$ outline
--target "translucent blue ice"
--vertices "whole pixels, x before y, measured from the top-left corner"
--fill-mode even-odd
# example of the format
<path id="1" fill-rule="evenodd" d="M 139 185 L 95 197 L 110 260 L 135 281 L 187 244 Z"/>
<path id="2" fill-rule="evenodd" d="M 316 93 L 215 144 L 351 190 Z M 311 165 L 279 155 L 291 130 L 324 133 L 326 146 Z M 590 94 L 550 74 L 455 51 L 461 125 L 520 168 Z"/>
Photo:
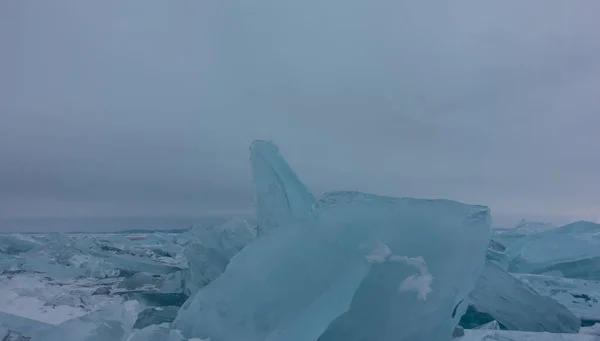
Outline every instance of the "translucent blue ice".
<path id="1" fill-rule="evenodd" d="M 183 292 L 189 295 L 193 294 L 200 288 L 211 282 L 223 273 L 231 258 L 256 238 L 256 229 L 245 220 L 237 219 L 232 219 L 221 225 L 201 228 L 195 227 L 184 233 L 183 237 L 187 239 L 184 254 L 188 261 L 188 270 L 171 274 L 160 287 L 163 292 Z"/>
<path id="2" fill-rule="evenodd" d="M 188 337 L 208 338 L 212 341 L 288 341 L 327 340 L 344 341 L 365 339 L 374 340 L 448 340 L 467 305 L 458 303 L 466 299 L 482 269 L 490 234 L 490 211 L 484 206 L 471 206 L 445 200 L 402 199 L 370 195 L 354 192 L 338 192 L 324 196 L 308 219 L 273 231 L 250 244 L 232 259 L 223 275 L 201 290 L 182 307 L 173 325 Z"/>
<path id="3" fill-rule="evenodd" d="M 37 334 L 42 334 L 48 330 L 54 327 L 48 324 L 27 318 L 7 313 L 0 311 L 0 325 L 2 325 L 6 328 L 14 332 L 17 332 L 25 336 L 30 337 Z"/>
<path id="4" fill-rule="evenodd" d="M 600 321 L 600 281 L 564 278 L 540 275 L 518 274 L 513 275 L 522 281 L 541 295 L 547 296 L 562 304 L 583 321 Z"/>
<path id="5" fill-rule="evenodd" d="M 476 287 L 469 295 L 470 303 L 480 312 L 487 313 L 510 330 L 550 332 L 559 333 L 577 333 L 582 322 L 570 311 L 565 307 L 549 297 L 540 295 L 524 283 L 502 269 L 495 263 L 487 261 L 483 271 L 476 283 Z"/>
<path id="6" fill-rule="evenodd" d="M 286 225 L 297 220 L 306 219 L 315 202 L 315 198 L 298 178 L 279 152 L 278 147 L 271 142 L 265 141 L 254 141 L 250 147 L 250 154 L 253 178 L 256 196 L 258 230 L 260 235 L 279 226 Z"/>
<path id="7" fill-rule="evenodd" d="M 523 219 L 519 223 L 516 227 L 513 228 L 496 230 L 494 232 L 494 239 L 502 243 L 503 245 L 508 246 L 514 242 L 520 239 L 525 237 L 534 235 L 552 230 L 558 227 L 553 224 L 541 222 L 528 221 Z"/>
<path id="8" fill-rule="evenodd" d="M 25 236 L 18 234 L 0 234 L 0 253 L 11 254 L 17 254 L 23 252 L 25 252 L 40 246 L 40 244 L 34 240 Z"/>
<path id="9" fill-rule="evenodd" d="M 600 225 L 590 222 L 580 221 L 551 230 L 519 239 L 509 246 L 505 252 L 509 259 L 509 271 L 518 273 L 545 274 L 564 277 L 600 280 Z"/>

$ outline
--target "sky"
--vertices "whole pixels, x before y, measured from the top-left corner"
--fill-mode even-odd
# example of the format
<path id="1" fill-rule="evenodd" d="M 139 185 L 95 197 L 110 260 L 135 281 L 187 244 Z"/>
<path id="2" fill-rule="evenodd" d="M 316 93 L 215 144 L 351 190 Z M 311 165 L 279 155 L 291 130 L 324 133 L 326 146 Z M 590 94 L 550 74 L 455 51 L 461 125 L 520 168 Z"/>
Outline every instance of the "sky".
<path id="1" fill-rule="evenodd" d="M 248 157 L 248 144 L 255 139 L 273 140 L 306 185 L 316 193 L 344 189 L 402 197 L 446 198 L 490 207 L 496 224 L 515 223 L 521 217 L 545 221 L 594 220 L 600 219 L 600 24 L 597 20 L 600 3 L 594 0 L 570 1 L 547 0 L 486 2 L 466 0 L 438 4 L 416 1 L 303 0 L 159 1 L 5 0 L 0 7 L 0 218 L 252 216 L 254 201 Z"/>

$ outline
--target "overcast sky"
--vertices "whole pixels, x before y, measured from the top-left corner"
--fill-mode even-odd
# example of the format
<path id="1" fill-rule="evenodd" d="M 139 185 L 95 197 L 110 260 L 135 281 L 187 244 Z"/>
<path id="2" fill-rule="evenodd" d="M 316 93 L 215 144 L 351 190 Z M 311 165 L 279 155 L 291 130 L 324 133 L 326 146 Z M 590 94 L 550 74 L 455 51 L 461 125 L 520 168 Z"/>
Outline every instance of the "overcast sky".
<path id="1" fill-rule="evenodd" d="M 273 139 L 296 172 L 317 195 L 329 190 L 350 189 L 385 195 L 452 199 L 490 206 L 495 217 L 582 218 L 596 220 L 600 215 L 600 4 L 597 0 L 475 1 L 438 2 L 386 0 L 121 1 L 117 0 L 91 1 L 69 0 L 47 1 L 2 0 L 0 6 L 0 217 L 73 217 L 238 215 L 252 213 L 253 201 L 247 146 L 252 139 Z"/>

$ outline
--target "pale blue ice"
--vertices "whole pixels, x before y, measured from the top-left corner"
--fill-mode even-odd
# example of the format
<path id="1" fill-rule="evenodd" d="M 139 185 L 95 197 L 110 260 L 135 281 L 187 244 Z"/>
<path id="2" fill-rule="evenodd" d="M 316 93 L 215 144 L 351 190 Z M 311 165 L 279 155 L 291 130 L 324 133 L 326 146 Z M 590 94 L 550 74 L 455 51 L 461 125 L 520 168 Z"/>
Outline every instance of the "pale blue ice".
<path id="1" fill-rule="evenodd" d="M 325 195 L 310 212 L 312 197 L 293 172 L 280 172 L 273 169 L 289 169 L 273 145 L 259 142 L 264 160 L 275 160 L 277 167 L 271 167 L 269 161 L 254 169 L 254 176 L 274 190 L 257 190 L 259 212 L 269 231 L 232 258 L 225 272 L 217 279 L 202 289 L 182 307 L 173 325 L 187 337 L 209 338 L 213 341 L 288 341 L 327 340 L 337 341 L 362 340 L 437 340 L 450 339 L 454 328 L 467 306 L 465 300 L 481 273 L 490 236 L 490 216 L 488 207 L 467 205 L 451 201 L 384 197 L 354 192 L 338 192 Z M 290 196 L 290 188 L 301 189 Z"/>
<path id="2" fill-rule="evenodd" d="M 580 221 L 547 231 L 518 239 L 507 248 L 505 252 L 509 260 L 509 271 L 518 273 L 545 274 L 564 277 L 599 280 L 600 274 L 600 225 L 592 222 Z"/>
<path id="3" fill-rule="evenodd" d="M 250 147 L 250 155 L 253 178 L 256 195 L 256 207 L 258 228 L 259 234 L 269 231 L 279 226 L 286 225 L 297 220 L 305 219 L 315 203 L 315 197 L 300 180 L 281 155 L 277 146 L 271 142 L 258 140 L 253 142 Z"/>

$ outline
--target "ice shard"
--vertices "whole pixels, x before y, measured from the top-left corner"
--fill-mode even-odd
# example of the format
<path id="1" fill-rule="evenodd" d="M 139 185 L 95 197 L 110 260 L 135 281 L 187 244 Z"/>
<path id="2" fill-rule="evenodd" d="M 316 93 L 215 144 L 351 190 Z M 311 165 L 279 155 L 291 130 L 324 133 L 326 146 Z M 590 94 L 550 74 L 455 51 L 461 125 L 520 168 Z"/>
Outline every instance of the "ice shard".
<path id="1" fill-rule="evenodd" d="M 600 224 L 590 222 L 580 221 L 548 231 L 519 239 L 508 247 L 505 252 L 509 259 L 509 271 L 517 273 L 544 274 L 555 276 L 596 280 L 600 280 Z"/>
<path id="2" fill-rule="evenodd" d="M 195 227 L 186 232 L 184 237 L 190 240 L 185 246 L 184 254 L 188 261 L 188 270 L 171 274 L 161 285 L 161 292 L 182 292 L 188 295 L 192 295 L 200 288 L 211 282 L 223 273 L 231 258 L 256 238 L 256 229 L 245 220 L 237 219 L 232 219 L 221 225 L 201 228 Z"/>
<path id="3" fill-rule="evenodd" d="M 307 219 L 273 231 L 251 243 L 232 259 L 223 275 L 202 289 L 182 307 L 173 325 L 187 337 L 208 338 L 212 341 L 297 341 L 322 340 L 349 341 L 367 338 L 371 340 L 440 340 L 449 339 L 467 305 L 465 301 L 482 269 L 490 236 L 490 211 L 484 206 L 472 206 L 445 200 L 402 199 L 370 195 L 354 192 L 339 192 L 326 195 Z"/>
<path id="4" fill-rule="evenodd" d="M 258 234 L 264 233 L 280 226 L 289 224 L 295 221 L 307 218 L 312 207 L 316 202 L 314 196 L 300 180 L 281 155 L 277 146 L 270 141 L 253 141 L 250 147 L 250 153 L 252 172 L 256 195 L 257 223 Z"/>
<path id="5" fill-rule="evenodd" d="M 488 314 L 508 329 L 513 330 L 564 333 L 577 333 L 582 323 L 574 314 L 565 307 L 551 298 L 540 295 L 528 286 L 490 261 L 487 261 L 481 276 L 477 281 L 475 288 L 469 295 L 470 304 L 474 306 L 477 311 Z"/>
<path id="6" fill-rule="evenodd" d="M 179 306 L 167 306 L 163 307 L 155 307 L 146 309 L 139 313 L 134 325 L 133 326 L 134 329 L 142 329 L 148 326 L 153 325 L 158 325 L 166 323 L 171 323 L 175 318 L 179 309 Z"/>
<path id="7" fill-rule="evenodd" d="M 600 323 L 600 281 L 564 278 L 540 275 L 514 274 L 514 276 L 522 281 L 541 295 L 547 296 L 562 304 L 572 312 L 584 322 L 595 321 Z"/>

